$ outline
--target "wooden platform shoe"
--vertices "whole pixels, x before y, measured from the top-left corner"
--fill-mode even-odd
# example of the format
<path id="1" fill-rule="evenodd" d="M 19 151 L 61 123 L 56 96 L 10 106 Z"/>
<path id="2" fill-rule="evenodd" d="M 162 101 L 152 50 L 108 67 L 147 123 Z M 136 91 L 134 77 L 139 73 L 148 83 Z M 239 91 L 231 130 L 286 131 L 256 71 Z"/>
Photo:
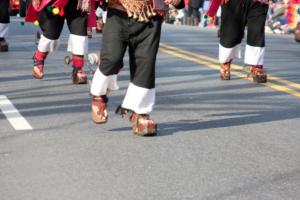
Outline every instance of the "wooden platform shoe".
<path id="1" fill-rule="evenodd" d="M 0 52 L 7 52 L 8 50 L 8 44 L 4 38 L 0 38 Z"/>
<path id="2" fill-rule="evenodd" d="M 222 63 L 220 67 L 220 79 L 223 80 L 230 80 L 231 78 L 231 71 L 230 73 L 231 62 L 226 62 L 228 63 Z"/>
<path id="3" fill-rule="evenodd" d="M 101 97 L 94 96 L 91 103 L 92 107 L 92 114 L 91 112 L 93 122 L 97 124 L 102 124 L 107 122 L 108 118 L 107 106 L 108 98 L 105 96 L 99 96 Z"/>
<path id="4" fill-rule="evenodd" d="M 116 109 L 116 114 L 120 114 L 123 116 L 121 117 L 127 116 L 132 126 L 132 130 L 135 135 L 147 137 L 148 136 L 153 136 L 157 135 L 157 124 L 152 120 L 148 114 L 138 114 L 133 111 L 129 110 L 120 106 Z"/>
<path id="5" fill-rule="evenodd" d="M 34 65 L 33 69 L 32 74 L 35 79 L 43 79 L 44 75 L 44 62 L 46 58 L 48 53 L 43 53 L 37 50 L 34 55 L 32 59 L 33 59 L 33 65 Z"/>
<path id="6" fill-rule="evenodd" d="M 82 68 L 73 67 L 72 78 L 73 85 L 74 84 L 86 84 L 87 82 L 87 76 L 83 70 L 82 69 Z"/>
<path id="7" fill-rule="evenodd" d="M 248 71 L 247 78 L 252 78 L 254 82 L 261 83 L 266 83 L 267 81 L 267 74 L 265 70 L 264 71 L 263 66 L 250 66 L 249 68 L 248 66 Z"/>

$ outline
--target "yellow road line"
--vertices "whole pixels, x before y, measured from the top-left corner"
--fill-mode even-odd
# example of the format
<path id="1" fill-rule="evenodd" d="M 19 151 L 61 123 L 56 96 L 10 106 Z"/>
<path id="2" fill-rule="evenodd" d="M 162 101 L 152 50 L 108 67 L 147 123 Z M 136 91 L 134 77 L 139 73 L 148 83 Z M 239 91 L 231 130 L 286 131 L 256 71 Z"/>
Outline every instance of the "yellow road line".
<path id="1" fill-rule="evenodd" d="M 276 84 L 269 82 L 265 83 L 262 84 L 265 85 L 270 88 L 283 92 L 284 92 L 297 97 L 300 97 L 300 92 L 293 89 L 287 88 L 287 87 Z"/>
<path id="2" fill-rule="evenodd" d="M 165 43 L 161 43 L 160 46 L 161 47 L 167 48 L 168 49 L 177 51 L 185 54 L 194 56 L 198 58 L 213 62 L 218 63 L 220 62 L 218 60 L 208 56 L 202 55 L 188 51 L 172 46 L 164 44 Z"/>
<path id="3" fill-rule="evenodd" d="M 286 80 L 282 79 L 278 77 L 270 76 L 268 76 L 268 80 L 271 80 L 279 82 L 287 85 L 291 87 L 295 87 L 294 88 L 300 89 L 300 84 Z"/>
<path id="4" fill-rule="evenodd" d="M 174 56 L 177 57 L 187 60 L 204 65 L 205 65 L 212 69 L 219 70 L 219 64 L 214 64 L 210 62 L 204 61 L 198 58 L 194 58 L 186 55 L 174 52 L 173 51 L 162 48 L 160 48 L 160 51 Z M 243 73 L 236 71 L 231 71 L 231 75 L 232 74 L 241 78 L 246 78 L 247 80 L 247 76 Z"/>
<path id="5" fill-rule="evenodd" d="M 202 55 L 195 53 L 184 50 L 176 47 L 164 44 L 161 44 L 161 48 L 162 47 L 173 50 L 189 55 L 196 57 L 200 59 L 202 59 L 216 63 L 220 63 L 219 62 L 218 60 L 208 56 Z M 285 84 L 290 87 L 297 88 L 295 89 L 300 89 L 300 84 L 286 80 L 274 76 L 268 75 L 268 80 L 270 80 Z M 232 69 L 243 70 L 244 68 L 243 66 L 239 66 L 239 65 L 232 64 Z"/>
<path id="6" fill-rule="evenodd" d="M 217 64 L 209 62 L 210 61 L 217 60 L 206 56 L 204 56 L 194 53 L 179 49 L 178 51 L 177 49 L 179 48 L 174 47 L 166 49 L 166 45 L 162 44 L 159 50 L 170 55 L 190 61 L 200 64 L 205 65 L 212 69 L 217 70 L 219 70 L 219 64 Z M 268 87 L 279 91 L 284 92 L 297 97 L 300 97 L 300 92 L 296 90 L 280 85 L 269 82 L 265 83 L 262 84 Z M 281 83 L 285 83 L 286 85 L 295 87 L 297 88 L 299 84 L 284 80 L 277 77 L 269 76 L 268 75 L 269 80 L 273 80 Z M 241 78 L 248 79 L 246 74 L 233 70 L 232 70 L 231 74 Z M 239 70 L 243 69 L 243 67 L 237 65 L 237 66 Z M 189 52 L 185 54 L 193 55 L 194 57 L 189 56 L 182 53 L 186 53 L 184 52 Z M 206 58 L 204 59 L 206 60 L 201 59 L 200 57 Z M 176 50 L 177 52 L 172 51 Z M 172 49 L 174 49 L 173 50 L 169 50 Z M 182 52 L 181 53 L 177 53 L 180 52 Z M 209 61 L 204 61 L 207 60 Z"/>

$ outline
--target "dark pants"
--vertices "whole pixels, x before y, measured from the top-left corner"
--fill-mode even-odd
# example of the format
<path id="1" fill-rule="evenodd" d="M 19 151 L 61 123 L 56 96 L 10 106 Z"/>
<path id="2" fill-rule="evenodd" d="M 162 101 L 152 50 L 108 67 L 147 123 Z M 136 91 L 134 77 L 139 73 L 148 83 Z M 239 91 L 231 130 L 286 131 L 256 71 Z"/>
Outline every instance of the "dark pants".
<path id="1" fill-rule="evenodd" d="M 71 0 L 67 5 L 64 10 L 65 12 L 64 16 L 57 15 L 53 15 L 52 12 L 48 11 L 47 8 L 46 8 L 39 13 L 39 24 L 44 36 L 49 39 L 53 40 L 57 40 L 59 37 L 62 31 L 64 24 L 65 18 L 67 21 L 68 27 L 70 31 L 71 34 L 82 36 L 87 36 L 87 14 L 77 10 L 77 1 L 73 0 Z"/>
<path id="2" fill-rule="evenodd" d="M 268 10 L 268 5 L 252 1 L 254 0 L 230 0 L 228 3 L 222 6 L 222 11 L 221 18 L 222 20 L 220 32 L 220 44 L 224 47 L 231 48 L 241 43 L 244 33 L 246 25 L 248 29 L 247 38 L 247 44 L 252 46 L 259 47 L 265 47 L 265 34 L 264 30 L 266 18 Z"/>
<path id="3" fill-rule="evenodd" d="M 4 23 L 6 24 L 10 22 L 9 15 L 9 0 L 0 0 L 0 23 Z"/>
<path id="4" fill-rule="evenodd" d="M 162 19 L 160 16 L 153 17 L 148 23 L 141 23 L 129 18 L 128 17 L 127 13 L 109 8 L 108 11 L 107 21 L 104 28 L 101 55 L 100 71 L 107 76 L 117 74 L 123 64 L 123 58 L 127 47 L 129 48 L 131 81 L 134 85 L 148 89 L 151 89 L 155 87 L 155 65 L 157 52 L 159 47 Z"/>
<path id="5" fill-rule="evenodd" d="M 195 8 L 189 7 L 188 10 L 188 17 L 192 17 L 192 15 L 194 19 L 196 19 L 200 20 L 200 17 L 199 8 Z"/>

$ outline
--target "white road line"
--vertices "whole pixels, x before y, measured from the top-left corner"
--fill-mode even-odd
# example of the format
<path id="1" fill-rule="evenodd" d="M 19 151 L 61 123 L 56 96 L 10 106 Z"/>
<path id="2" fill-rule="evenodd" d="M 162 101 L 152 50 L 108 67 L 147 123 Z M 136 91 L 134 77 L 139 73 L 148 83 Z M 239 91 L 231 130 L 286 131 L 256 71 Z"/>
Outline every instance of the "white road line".
<path id="1" fill-rule="evenodd" d="M 7 97 L 3 95 L 0 95 L 0 110 L 2 110 L 2 112 L 6 117 L 15 130 L 31 130 L 33 129 L 29 123 L 26 120 L 18 111 Z"/>

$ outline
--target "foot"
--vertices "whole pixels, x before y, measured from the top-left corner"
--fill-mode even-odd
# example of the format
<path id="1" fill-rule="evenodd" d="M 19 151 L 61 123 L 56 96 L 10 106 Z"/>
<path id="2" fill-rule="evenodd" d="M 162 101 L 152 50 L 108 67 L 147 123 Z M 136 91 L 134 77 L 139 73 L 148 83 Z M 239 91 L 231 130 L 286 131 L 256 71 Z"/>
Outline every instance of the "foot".
<path id="1" fill-rule="evenodd" d="M 230 74 L 231 76 L 230 69 L 231 63 L 229 62 L 227 63 L 221 64 L 220 71 L 220 79 L 223 80 L 229 80 L 231 79 Z"/>
<path id="2" fill-rule="evenodd" d="M 81 69 L 83 68 L 74 68 L 72 74 L 72 78 L 73 84 L 86 84 L 87 82 L 87 76 L 83 70 Z"/>
<path id="3" fill-rule="evenodd" d="M 44 66 L 40 65 L 38 66 L 34 66 L 32 73 L 33 77 L 37 79 L 43 79 L 44 75 Z"/>
<path id="4" fill-rule="evenodd" d="M 141 114 L 133 113 L 130 118 L 130 120 L 132 127 L 133 133 L 139 136 L 155 136 L 157 133 L 157 124 L 153 121 L 155 120 L 150 119 L 150 116 L 147 114 Z"/>
<path id="5" fill-rule="evenodd" d="M 47 53 L 40 53 L 37 51 L 33 57 L 32 60 L 33 58 L 33 67 L 34 65 L 32 73 L 34 78 L 39 79 L 43 79 L 44 75 L 44 60 L 46 57 Z"/>
<path id="6" fill-rule="evenodd" d="M 92 100 L 92 119 L 94 123 L 98 124 L 102 124 L 107 122 L 108 118 L 107 106 L 108 98 L 106 96 L 98 97 L 94 96 Z"/>
<path id="7" fill-rule="evenodd" d="M 131 110 L 124 108 L 120 105 L 116 110 L 115 113 L 117 114 L 121 114 L 123 118 L 125 116 L 129 117 L 130 122 L 131 122 L 133 133 L 140 136 L 153 136 L 157 135 L 157 124 L 152 120 L 148 114 L 138 114 Z"/>
<path id="8" fill-rule="evenodd" d="M 250 72 L 248 76 L 248 77 L 252 77 L 253 81 L 259 83 L 266 83 L 267 81 L 267 75 L 265 71 L 262 67 L 252 66 L 250 68 Z"/>
<path id="9" fill-rule="evenodd" d="M 1 41 L 0 39 L 0 52 L 7 52 L 8 50 L 8 43 L 4 40 L 6 39 L 2 39 Z"/>

